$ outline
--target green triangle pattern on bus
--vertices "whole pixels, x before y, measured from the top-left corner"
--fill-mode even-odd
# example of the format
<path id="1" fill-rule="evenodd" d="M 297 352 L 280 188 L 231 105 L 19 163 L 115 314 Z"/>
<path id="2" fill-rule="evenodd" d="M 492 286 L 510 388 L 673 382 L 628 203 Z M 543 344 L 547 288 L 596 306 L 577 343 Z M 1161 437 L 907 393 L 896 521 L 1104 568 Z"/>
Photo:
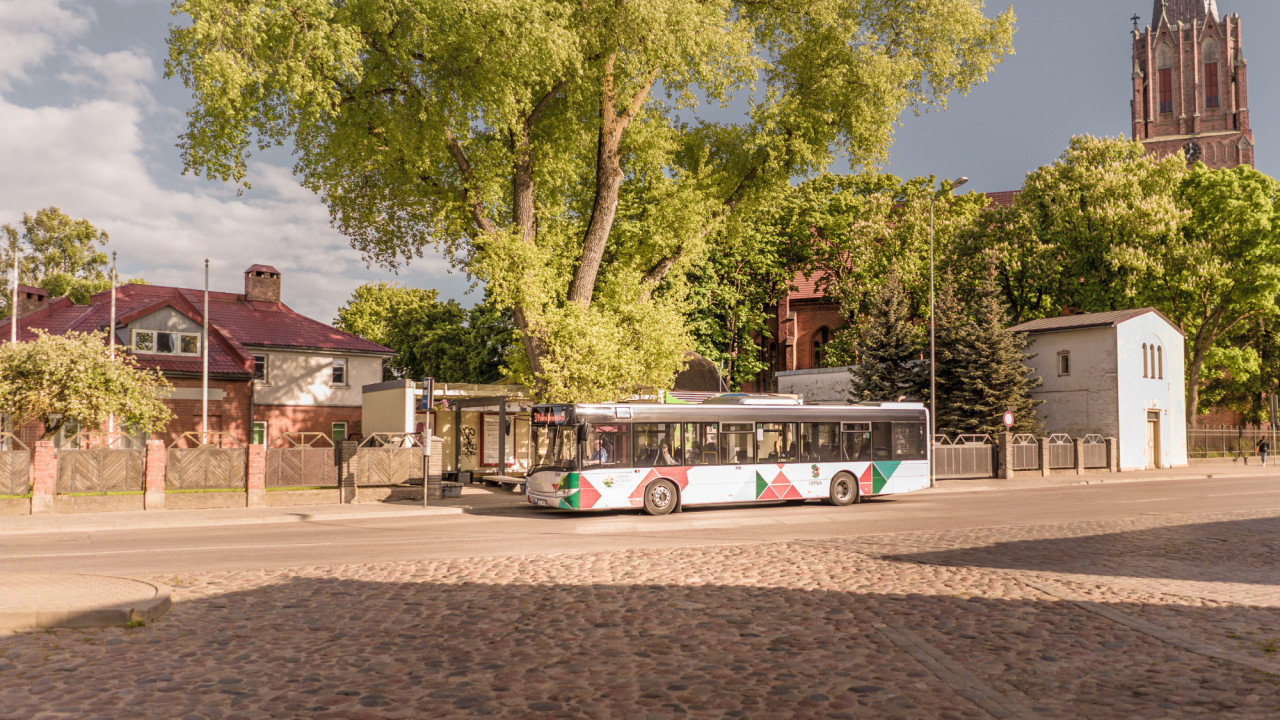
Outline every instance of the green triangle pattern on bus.
<path id="1" fill-rule="evenodd" d="M 872 464 L 872 494 L 879 494 L 901 464 L 901 461 L 877 461 Z"/>
<path id="2" fill-rule="evenodd" d="M 580 474 L 576 472 L 571 472 L 562 477 L 555 488 L 558 490 L 575 490 L 579 489 Z M 559 507 L 563 509 L 579 509 L 579 493 L 575 492 L 560 500 Z"/>

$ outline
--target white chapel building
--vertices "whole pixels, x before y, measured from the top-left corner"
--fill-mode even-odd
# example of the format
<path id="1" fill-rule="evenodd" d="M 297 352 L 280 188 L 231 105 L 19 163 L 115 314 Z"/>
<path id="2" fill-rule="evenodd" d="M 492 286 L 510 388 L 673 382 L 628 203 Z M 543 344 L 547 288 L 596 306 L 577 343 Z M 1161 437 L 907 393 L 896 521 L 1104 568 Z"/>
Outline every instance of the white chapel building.
<path id="1" fill-rule="evenodd" d="M 1027 333 L 1031 342 L 1029 349 L 1036 356 L 1027 362 L 1044 383 L 1031 395 L 1044 403 L 1035 410 L 1045 419 L 1047 433 L 1065 433 L 1077 438 L 1091 432 L 1118 439 L 1120 470 L 1187 466 L 1184 352 L 1185 335 L 1180 328 L 1155 308 L 1149 308 L 1078 314 L 1034 320 L 1011 327 L 1010 331 Z"/>

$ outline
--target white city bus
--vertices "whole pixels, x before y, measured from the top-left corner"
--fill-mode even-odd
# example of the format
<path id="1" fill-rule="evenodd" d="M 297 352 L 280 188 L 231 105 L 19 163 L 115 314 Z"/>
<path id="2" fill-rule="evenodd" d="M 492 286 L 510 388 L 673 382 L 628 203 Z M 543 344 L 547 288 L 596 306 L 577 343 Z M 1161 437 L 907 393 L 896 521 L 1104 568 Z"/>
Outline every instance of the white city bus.
<path id="1" fill-rule="evenodd" d="M 526 479 L 526 500 L 535 506 L 573 510 L 640 508 L 655 516 L 692 505 L 819 499 L 835 505 L 849 505 L 864 497 L 917 490 L 929 486 L 927 411 L 921 403 L 887 403 L 840 406 L 804 405 L 791 398 L 739 395 L 717 398 L 700 405 L 637 404 L 540 405 L 533 408 L 531 433 L 533 466 Z"/>

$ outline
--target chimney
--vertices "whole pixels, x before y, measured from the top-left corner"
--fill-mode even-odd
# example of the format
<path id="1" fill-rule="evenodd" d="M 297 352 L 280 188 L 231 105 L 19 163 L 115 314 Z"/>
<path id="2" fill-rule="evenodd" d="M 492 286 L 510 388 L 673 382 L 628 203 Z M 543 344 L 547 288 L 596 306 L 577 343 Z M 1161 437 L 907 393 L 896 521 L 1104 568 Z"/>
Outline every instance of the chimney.
<path id="1" fill-rule="evenodd" d="M 16 317 L 21 318 L 43 309 L 48 305 L 48 291 L 38 288 L 19 284 L 17 296 L 17 308 Z"/>
<path id="2" fill-rule="evenodd" d="M 279 271 L 270 266 L 255 264 L 245 271 L 245 300 L 252 302 L 265 302 L 276 303 L 280 302 L 280 289 L 281 283 Z"/>

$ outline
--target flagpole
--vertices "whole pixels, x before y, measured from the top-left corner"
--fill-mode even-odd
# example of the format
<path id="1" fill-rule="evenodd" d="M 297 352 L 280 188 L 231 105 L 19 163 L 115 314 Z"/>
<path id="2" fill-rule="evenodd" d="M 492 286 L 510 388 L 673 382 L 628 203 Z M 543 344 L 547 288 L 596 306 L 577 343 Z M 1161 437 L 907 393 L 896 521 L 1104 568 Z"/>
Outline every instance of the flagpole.
<path id="1" fill-rule="evenodd" d="M 108 328 L 110 358 L 114 361 L 116 356 L 115 349 L 116 321 L 116 300 L 117 274 L 116 270 L 117 252 L 113 250 L 112 255 L 111 285 L 110 314 Z M 109 446 L 112 445 L 111 434 L 115 432 L 114 423 L 114 413 L 109 415 L 108 430 Z"/>
<path id="2" fill-rule="evenodd" d="M 16 344 L 17 340 L 17 321 L 19 272 L 18 269 L 18 257 L 19 251 L 18 246 L 15 242 L 12 247 L 13 255 L 12 283 L 11 328 L 11 343 Z"/>
<path id="3" fill-rule="evenodd" d="M 201 445 L 208 443 L 208 363 L 209 359 L 208 342 L 208 309 L 209 297 L 208 293 L 209 283 L 209 260 L 205 258 L 205 284 L 204 289 L 203 312 L 202 352 L 203 356 L 202 387 Z"/>

